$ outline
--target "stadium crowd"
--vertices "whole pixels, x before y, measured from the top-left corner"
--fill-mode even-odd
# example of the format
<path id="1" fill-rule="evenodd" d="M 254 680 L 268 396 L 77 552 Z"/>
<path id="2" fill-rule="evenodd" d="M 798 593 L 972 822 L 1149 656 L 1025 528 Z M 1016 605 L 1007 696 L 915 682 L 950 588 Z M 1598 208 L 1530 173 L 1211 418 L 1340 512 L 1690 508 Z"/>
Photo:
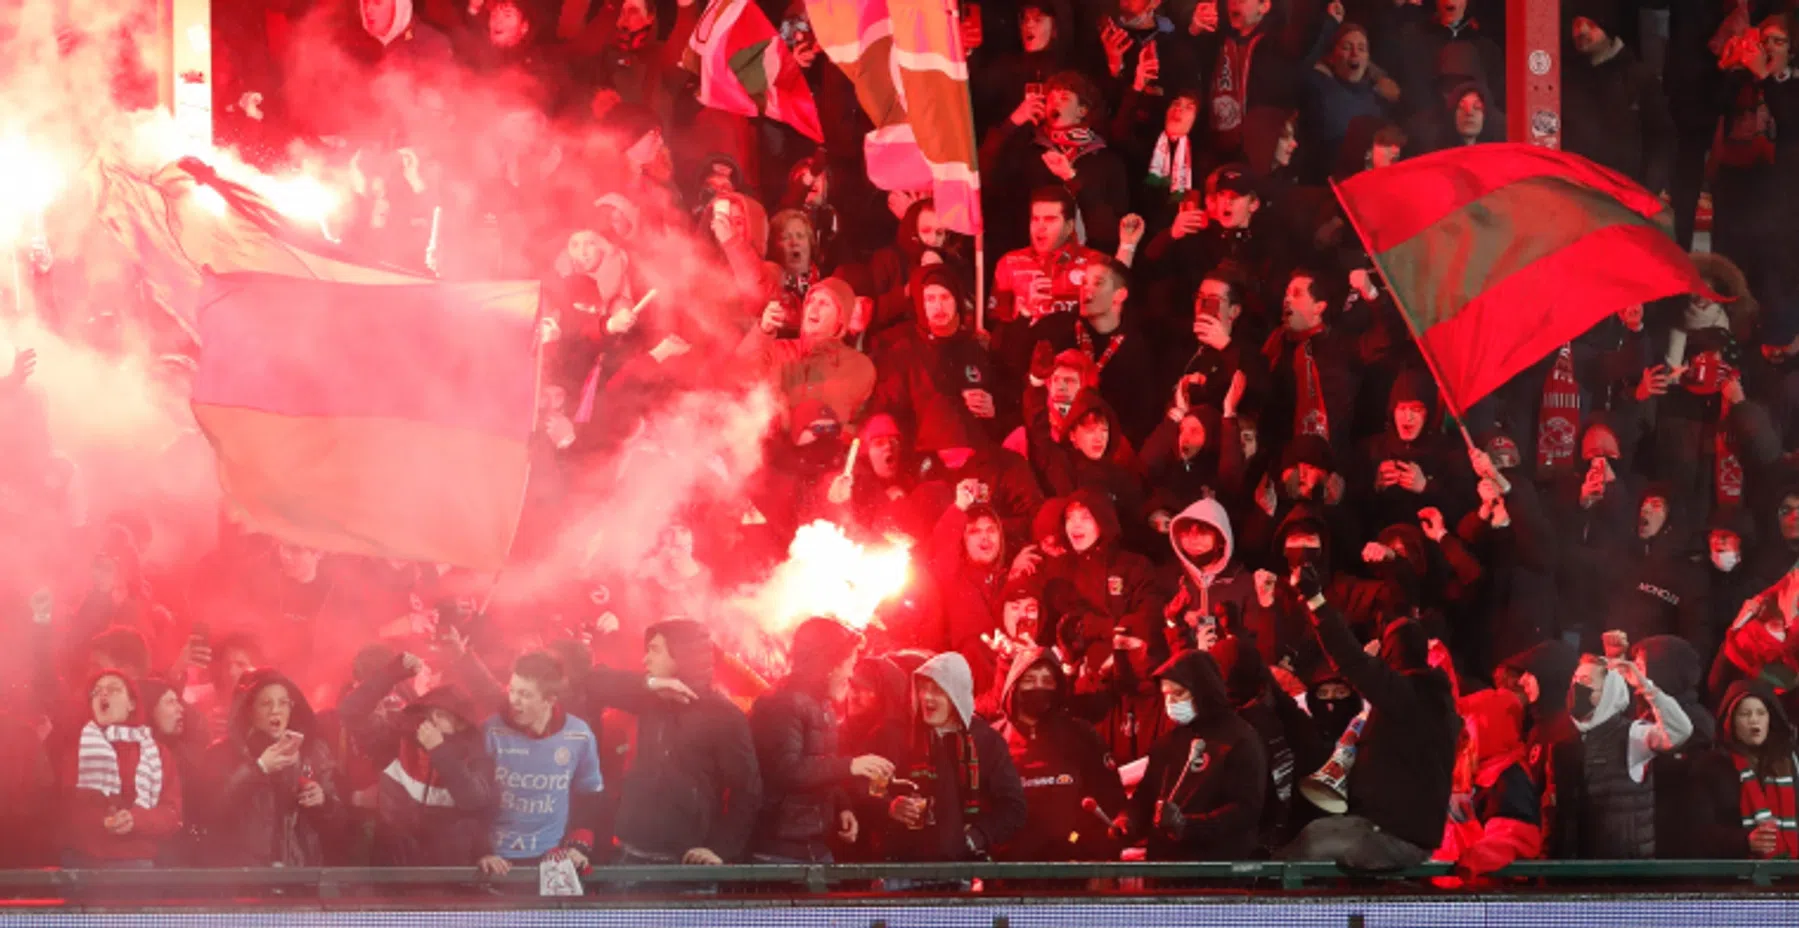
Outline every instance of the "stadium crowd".
<path id="1" fill-rule="evenodd" d="M 823 146 L 779 123 L 700 108 L 681 57 L 702 8 L 657 0 L 365 0 L 215 3 L 220 135 L 272 161 L 297 138 L 354 162 L 355 205 L 336 231 L 351 254 L 449 278 L 542 278 L 548 356 L 519 559 L 552 547 L 565 515 L 667 449 L 640 446 L 641 425 L 684 389 L 765 380 L 781 398 L 756 480 L 684 507 L 638 572 L 567 576 L 534 603 L 484 605 L 483 579 L 464 569 L 310 551 L 222 524 L 217 549 L 190 563 L 151 563 L 154 519 L 139 510 L 86 515 L 39 412 L 28 353 L 5 380 L 7 516 L 42 564 L 74 565 L 83 596 L 65 609 L 36 577 L 12 578 L 7 634 L 30 664 L 5 707 L 4 866 L 444 865 L 501 873 L 559 855 L 578 864 L 870 861 L 1334 860 L 1367 871 L 1447 859 L 1476 876 L 1518 859 L 1799 856 L 1792 697 L 1799 647 L 1799 307 L 1791 274 L 1794 91 L 1787 6 L 1758 0 L 1564 3 L 1563 145 L 1668 196 L 1682 247 L 1709 225 L 1710 247 L 1692 257 L 1717 295 L 1625 307 L 1465 412 L 1466 444 L 1401 316 L 1327 184 L 1414 155 L 1503 138 L 1505 9 L 1484 0 L 961 0 L 980 160 L 986 261 L 937 214 L 928 193 L 874 190 L 860 165 L 867 120 L 795 4 L 764 6 L 818 101 Z M 827 617 L 805 620 L 764 684 L 702 592 L 767 573 L 799 527 L 823 518 L 864 539 L 910 538 L 914 579 L 864 630 Z M 639 304 L 670 239 L 722 282 L 725 325 L 696 322 L 679 296 Z M 132 315 L 47 299 L 42 311 L 66 337 L 106 345 Z M 505 120 L 470 123 L 451 88 L 472 80 L 522 101 Z M 484 133 L 499 145 L 485 162 L 463 150 Z M 410 88 L 399 116 L 381 95 Z M 617 145 L 574 145 L 590 129 Z"/>

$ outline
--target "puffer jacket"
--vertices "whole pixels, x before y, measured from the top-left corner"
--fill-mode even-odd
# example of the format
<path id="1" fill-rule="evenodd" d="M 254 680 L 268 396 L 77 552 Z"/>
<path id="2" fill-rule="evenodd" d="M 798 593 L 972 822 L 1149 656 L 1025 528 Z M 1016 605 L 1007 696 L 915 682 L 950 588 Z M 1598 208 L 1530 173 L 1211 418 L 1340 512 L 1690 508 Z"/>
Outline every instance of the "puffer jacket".
<path id="1" fill-rule="evenodd" d="M 227 729 L 208 751 L 203 766 L 210 807 L 201 813 L 208 832 L 206 856 L 216 866 L 320 866 L 332 863 L 341 846 L 346 811 L 337 789 L 337 763 L 324 739 L 316 737 L 315 713 L 297 685 L 274 670 L 257 670 L 241 679 L 233 701 Z M 251 707 L 258 693 L 271 684 L 285 687 L 292 705 L 288 728 L 305 736 L 297 765 L 267 775 L 259 768 L 258 759 L 273 740 L 264 732 L 251 730 Z M 298 797 L 303 779 L 318 783 L 325 793 L 325 804 L 314 808 L 300 807 Z"/>
<path id="2" fill-rule="evenodd" d="M 802 860 L 823 860 L 828 838 L 837 832 L 836 813 L 847 805 L 843 787 L 849 778 L 849 759 L 840 754 L 837 724 L 829 705 L 814 694 L 789 681 L 756 699 L 748 718 L 762 778 L 763 801 L 751 845 L 753 853 Z"/>

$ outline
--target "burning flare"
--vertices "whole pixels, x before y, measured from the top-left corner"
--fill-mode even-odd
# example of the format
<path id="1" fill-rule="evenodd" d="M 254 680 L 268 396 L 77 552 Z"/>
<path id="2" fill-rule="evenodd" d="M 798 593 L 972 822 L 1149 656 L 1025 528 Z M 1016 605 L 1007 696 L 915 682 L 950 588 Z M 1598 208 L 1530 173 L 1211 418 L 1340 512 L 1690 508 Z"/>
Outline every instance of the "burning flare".
<path id="1" fill-rule="evenodd" d="M 851 540 L 840 526 L 821 519 L 798 529 L 790 545 L 788 558 L 776 571 L 760 595 L 762 624 L 769 633 L 784 634 L 809 617 L 830 615 L 858 629 L 867 628 L 881 604 L 901 592 L 911 579 L 911 556 L 908 547 L 897 543 L 870 548 Z"/>

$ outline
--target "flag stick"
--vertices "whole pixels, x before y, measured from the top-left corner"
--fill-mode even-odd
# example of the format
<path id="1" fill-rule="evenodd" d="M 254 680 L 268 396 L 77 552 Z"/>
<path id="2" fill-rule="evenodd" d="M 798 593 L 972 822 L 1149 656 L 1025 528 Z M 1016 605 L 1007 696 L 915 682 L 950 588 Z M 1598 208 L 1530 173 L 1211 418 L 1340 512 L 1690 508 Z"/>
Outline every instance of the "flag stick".
<path id="1" fill-rule="evenodd" d="M 1338 181 L 1331 179 L 1331 187 L 1348 221 L 1368 255 L 1380 277 L 1380 285 L 1384 286 L 1414 340 L 1462 438 L 1470 451 L 1478 450 L 1466 426 L 1462 410 L 1458 408 L 1452 393 L 1447 387 L 1433 356 L 1417 328 L 1413 318 L 1401 301 L 1400 294 L 1389 284 L 1384 267 L 1374 254 L 1368 238 L 1358 222 L 1354 212 L 1343 199 Z"/>
<path id="2" fill-rule="evenodd" d="M 975 258 L 974 262 L 975 284 L 975 311 L 976 331 L 985 333 L 984 309 L 985 305 L 984 236 L 984 229 L 974 235 Z"/>

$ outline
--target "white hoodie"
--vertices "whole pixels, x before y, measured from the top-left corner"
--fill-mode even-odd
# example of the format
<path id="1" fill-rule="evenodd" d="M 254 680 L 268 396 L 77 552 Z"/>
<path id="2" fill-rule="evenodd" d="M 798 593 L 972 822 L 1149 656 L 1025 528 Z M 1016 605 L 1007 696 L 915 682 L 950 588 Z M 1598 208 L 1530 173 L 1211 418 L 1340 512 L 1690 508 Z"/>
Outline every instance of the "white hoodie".
<path id="1" fill-rule="evenodd" d="M 1170 542 L 1188 577 L 1199 592 L 1200 602 L 1188 604 L 1187 611 L 1197 611 L 1208 615 L 1212 609 L 1209 600 L 1210 588 L 1219 575 L 1229 566 L 1234 555 L 1234 538 L 1230 519 L 1224 507 L 1214 499 L 1208 497 L 1193 502 L 1169 523 Z M 1196 521 L 1211 525 L 1222 537 L 1222 555 L 1204 570 L 1194 564 L 1178 543 L 1178 530 L 1182 522 Z"/>

